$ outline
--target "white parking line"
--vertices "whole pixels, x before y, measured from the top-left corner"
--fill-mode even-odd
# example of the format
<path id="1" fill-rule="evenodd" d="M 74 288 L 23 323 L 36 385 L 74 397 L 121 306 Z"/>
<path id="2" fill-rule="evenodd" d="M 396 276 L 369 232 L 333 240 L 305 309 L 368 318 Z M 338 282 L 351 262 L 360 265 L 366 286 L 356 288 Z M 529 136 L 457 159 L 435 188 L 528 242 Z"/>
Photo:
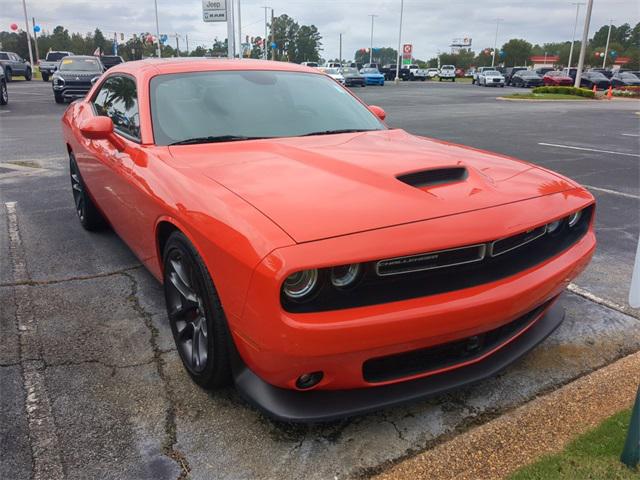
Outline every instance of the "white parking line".
<path id="1" fill-rule="evenodd" d="M 626 136 L 633 137 L 640 137 L 640 134 L 634 134 L 624 133 L 620 135 Z"/>
<path id="2" fill-rule="evenodd" d="M 636 157 L 640 158 L 640 154 L 636 154 L 630 153 L 620 152 L 605 150 L 594 149 L 590 148 L 580 147 L 565 145 L 554 144 L 539 142 L 538 144 L 543 146 L 547 146 L 559 148 L 573 149 L 576 150 L 589 151 L 601 153 L 605 153 L 617 155 L 629 156 Z"/>
<path id="3" fill-rule="evenodd" d="M 608 189 L 604 188 L 596 187 L 588 185 L 583 185 L 590 190 L 600 191 L 600 192 L 617 195 L 629 198 L 638 199 L 640 200 L 640 195 L 635 195 Z"/>
<path id="4" fill-rule="evenodd" d="M 594 302 L 598 304 L 626 314 L 625 307 L 609 300 L 604 299 L 577 285 L 573 283 L 571 283 L 567 286 L 567 290 L 582 297 Z"/>

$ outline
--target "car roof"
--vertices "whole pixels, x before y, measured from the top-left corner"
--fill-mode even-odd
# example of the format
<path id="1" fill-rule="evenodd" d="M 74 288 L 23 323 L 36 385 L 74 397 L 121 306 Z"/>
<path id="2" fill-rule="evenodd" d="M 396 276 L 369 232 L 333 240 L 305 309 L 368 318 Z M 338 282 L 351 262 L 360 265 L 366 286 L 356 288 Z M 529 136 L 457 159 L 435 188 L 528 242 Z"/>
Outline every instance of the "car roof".
<path id="1" fill-rule="evenodd" d="M 110 73 L 122 72 L 140 76 L 153 76 L 162 74 L 214 71 L 263 70 L 298 72 L 319 74 L 319 69 L 292 63 L 250 59 L 216 59 L 200 57 L 178 57 L 180 58 L 163 59 L 153 58 L 122 63 L 111 68 Z"/>

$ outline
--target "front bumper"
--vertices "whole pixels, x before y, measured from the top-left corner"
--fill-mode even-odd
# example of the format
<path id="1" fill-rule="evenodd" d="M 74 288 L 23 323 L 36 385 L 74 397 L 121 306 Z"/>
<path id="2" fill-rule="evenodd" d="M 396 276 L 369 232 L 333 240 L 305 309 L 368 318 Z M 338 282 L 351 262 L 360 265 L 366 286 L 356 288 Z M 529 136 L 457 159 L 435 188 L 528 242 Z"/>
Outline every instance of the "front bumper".
<path id="1" fill-rule="evenodd" d="M 54 85 L 53 88 L 54 93 L 63 97 L 64 99 L 69 100 L 81 98 L 85 97 L 92 87 L 91 83 L 87 85 L 82 84 L 80 85 L 67 84 L 63 85 Z"/>
<path id="2" fill-rule="evenodd" d="M 415 380 L 364 389 L 299 391 L 275 387 L 261 379 L 236 358 L 233 374 L 237 390 L 246 400 L 276 419 L 291 422 L 323 422 L 345 417 L 353 416 L 430 396 L 438 395 L 448 391 L 479 382 L 496 374 L 524 355 L 545 339 L 560 325 L 564 318 L 564 309 L 556 302 L 536 318 L 524 332 L 490 355 L 466 366 Z"/>
<path id="3" fill-rule="evenodd" d="M 372 78 L 369 77 L 365 78 L 365 84 L 368 85 L 384 85 L 385 79 L 384 81 L 384 77 L 380 78 Z"/>

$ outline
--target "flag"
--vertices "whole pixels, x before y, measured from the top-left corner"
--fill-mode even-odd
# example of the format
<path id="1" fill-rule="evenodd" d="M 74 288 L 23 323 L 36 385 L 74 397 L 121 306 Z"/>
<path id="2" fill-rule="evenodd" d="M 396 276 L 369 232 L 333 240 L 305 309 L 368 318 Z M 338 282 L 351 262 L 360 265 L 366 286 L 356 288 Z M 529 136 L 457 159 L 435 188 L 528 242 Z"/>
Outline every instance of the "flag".
<path id="1" fill-rule="evenodd" d="M 95 51 L 93 53 L 94 56 L 101 56 L 101 48 L 99 47 L 97 47 Z"/>

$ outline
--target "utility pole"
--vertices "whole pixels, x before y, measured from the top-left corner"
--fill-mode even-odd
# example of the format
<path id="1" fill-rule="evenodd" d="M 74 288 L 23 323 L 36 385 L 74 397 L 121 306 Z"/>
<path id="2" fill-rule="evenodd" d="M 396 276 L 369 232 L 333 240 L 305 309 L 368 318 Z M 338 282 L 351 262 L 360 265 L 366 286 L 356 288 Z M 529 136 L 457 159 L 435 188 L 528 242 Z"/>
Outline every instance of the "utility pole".
<path id="1" fill-rule="evenodd" d="M 339 61 L 341 67 L 342 65 L 342 33 L 340 33 L 339 36 Z"/>
<path id="2" fill-rule="evenodd" d="M 271 47 L 272 53 L 271 57 L 272 61 L 276 61 L 276 53 L 275 48 L 273 48 L 275 43 L 275 39 L 274 18 L 274 11 L 275 10 L 271 9 L 271 43 L 272 43 Z"/>
<path id="3" fill-rule="evenodd" d="M 154 0 L 155 10 L 156 33 L 157 51 L 158 58 L 161 58 L 161 52 L 160 35 L 159 30 L 158 13 L 157 0 Z"/>
<path id="4" fill-rule="evenodd" d="M 586 51 L 591 16 L 593 4 L 593 0 L 588 0 L 587 7 L 580 51 L 579 58 L 574 85 L 574 87 L 579 88 L 580 86 Z"/>
<path id="5" fill-rule="evenodd" d="M 36 63 L 39 63 L 39 54 L 37 42 L 37 33 L 35 30 L 35 19 L 36 18 L 32 17 L 32 21 L 34 36 L 34 46 L 36 61 Z"/>
<path id="6" fill-rule="evenodd" d="M 188 34 L 185 34 L 186 46 L 187 56 L 189 56 L 189 49 Z"/>
<path id="7" fill-rule="evenodd" d="M 573 34 L 572 39 L 569 56 L 568 64 L 567 66 L 569 70 L 571 68 L 572 58 L 576 33 L 578 20 L 580 6 L 585 4 L 584 3 L 574 2 L 573 5 L 576 5 L 576 14 L 575 18 Z"/>
<path id="8" fill-rule="evenodd" d="M 605 50 L 604 53 L 602 68 L 605 68 L 607 55 L 608 53 L 611 32 L 613 19 L 610 19 L 609 30 L 608 28 L 608 33 Z"/>
<path id="9" fill-rule="evenodd" d="M 28 22 L 28 18 L 26 6 L 26 0 L 22 0 L 23 8 L 25 23 L 27 39 L 29 54 L 31 67 L 33 68 L 34 67 L 34 63 L 31 43 L 31 39 L 30 30 Z"/>
<path id="10" fill-rule="evenodd" d="M 265 34 L 263 40 L 263 56 L 264 60 L 267 60 L 268 56 L 267 55 L 268 50 L 267 49 L 267 42 L 268 32 L 267 27 L 268 23 L 267 12 L 270 7 L 267 6 L 263 6 L 264 11 L 265 19 L 264 23 L 265 29 Z"/>
<path id="11" fill-rule="evenodd" d="M 227 0 L 226 4 L 227 14 L 227 45 L 228 49 L 227 53 L 227 57 L 231 59 L 235 57 L 235 32 L 233 14 L 233 0 Z"/>
<path id="12" fill-rule="evenodd" d="M 374 25 L 374 19 L 379 15 L 370 14 L 371 20 L 371 25 L 370 46 L 370 54 L 369 63 L 372 63 L 373 57 L 373 45 Z"/>
<path id="13" fill-rule="evenodd" d="M 401 0 L 400 5 L 400 19 L 399 28 L 398 45 L 397 56 L 398 54 L 396 69 L 396 75 L 394 81 L 395 85 L 399 84 L 399 80 L 400 80 L 399 76 L 400 64 L 402 60 L 401 46 L 402 40 L 402 34 L 403 12 L 403 0 Z"/>
<path id="14" fill-rule="evenodd" d="M 180 54 L 179 41 L 179 36 L 177 32 L 175 33 L 176 43 L 176 54 L 179 58 Z"/>
<path id="15" fill-rule="evenodd" d="M 494 41 L 494 46 L 492 54 L 492 60 L 491 67 L 494 67 L 496 54 L 499 25 L 500 23 L 503 19 L 497 18 L 496 21 L 496 29 Z"/>
<path id="16" fill-rule="evenodd" d="M 243 57 L 243 45 L 242 41 L 241 24 L 241 0 L 237 0 L 237 23 L 239 42 L 238 46 L 239 48 L 239 58 L 242 59 Z"/>

